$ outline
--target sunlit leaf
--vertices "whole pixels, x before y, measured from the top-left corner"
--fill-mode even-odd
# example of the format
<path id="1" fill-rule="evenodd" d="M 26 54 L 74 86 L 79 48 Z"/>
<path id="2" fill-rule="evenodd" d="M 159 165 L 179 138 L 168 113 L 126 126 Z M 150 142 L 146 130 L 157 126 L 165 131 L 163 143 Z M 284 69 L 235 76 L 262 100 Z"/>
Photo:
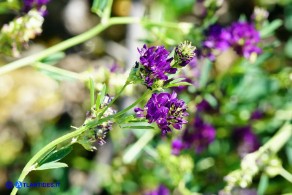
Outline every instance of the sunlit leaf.
<path id="1" fill-rule="evenodd" d="M 48 162 L 50 163 L 46 163 L 42 165 L 41 166 L 36 168 L 35 170 L 41 170 L 54 169 L 68 167 L 68 165 L 64 163 L 58 162 Z"/>

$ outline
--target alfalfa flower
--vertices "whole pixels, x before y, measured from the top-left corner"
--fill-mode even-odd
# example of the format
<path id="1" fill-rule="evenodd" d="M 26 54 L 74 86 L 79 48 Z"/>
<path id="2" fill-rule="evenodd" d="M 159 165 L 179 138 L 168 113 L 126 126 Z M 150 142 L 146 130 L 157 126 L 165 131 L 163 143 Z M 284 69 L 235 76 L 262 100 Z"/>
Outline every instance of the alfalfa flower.
<path id="1" fill-rule="evenodd" d="M 161 94 L 154 93 L 145 106 L 144 109 L 139 108 L 135 108 L 134 112 L 136 112 L 138 117 L 144 117 L 149 121 L 147 122 L 151 123 L 155 122 L 161 130 L 163 135 L 167 133 L 172 131 L 171 130 L 170 126 L 171 126 L 176 129 L 180 130 L 181 129 L 183 124 L 187 123 L 187 121 L 183 118 L 188 115 L 187 111 L 187 107 L 184 101 L 179 99 L 177 99 L 177 95 L 174 91 L 172 94 L 168 93 L 159 93 Z"/>
<path id="2" fill-rule="evenodd" d="M 90 151 L 96 150 L 96 147 L 92 144 L 96 143 L 100 145 L 106 144 L 105 140 L 107 133 L 112 129 L 113 121 L 109 120 L 106 121 L 96 126 L 89 129 L 79 136 L 78 140 L 77 141 L 86 149 Z M 86 116 L 86 120 L 84 125 L 89 122 L 95 119 L 97 119 L 96 118 L 98 114 L 95 109 L 91 109 L 93 110 L 87 112 Z M 100 105 L 100 109 L 102 109 L 106 107 L 112 101 L 112 97 L 111 97 L 107 95 L 104 99 L 102 104 Z M 101 119 L 115 114 L 116 110 L 110 107 L 103 113 L 103 115 Z"/>
<path id="3" fill-rule="evenodd" d="M 258 44 L 260 40 L 260 35 L 258 31 L 255 28 L 253 24 L 246 22 L 235 22 L 230 26 L 228 30 L 231 36 L 231 38 L 229 41 L 231 45 L 238 54 L 243 56 L 248 59 L 253 59 L 255 55 L 256 56 L 258 55 L 263 51 L 258 46 Z"/>
<path id="4" fill-rule="evenodd" d="M 136 63 L 138 71 L 138 77 L 143 80 L 144 84 L 149 88 L 151 88 L 153 84 L 157 81 L 161 80 L 164 81 L 168 80 L 168 75 L 166 74 L 172 74 L 176 73 L 177 68 L 172 68 L 170 64 L 172 62 L 173 58 L 169 57 L 169 52 L 163 47 L 165 46 L 153 46 L 148 48 L 145 44 L 142 48 L 138 49 L 139 54 L 140 52 L 140 59 L 139 63 Z"/>
<path id="5" fill-rule="evenodd" d="M 0 50 L 2 52 L 6 54 L 11 55 L 15 57 L 19 57 L 22 49 L 28 46 L 28 42 L 42 32 L 42 28 L 41 28 L 44 21 L 44 20 L 43 16 L 39 12 L 34 9 L 32 10 L 31 10 L 25 15 L 21 17 L 15 19 L 8 24 L 3 25 L 0 35 L 0 41 L 2 44 Z"/>
<path id="6" fill-rule="evenodd" d="M 196 47 L 192 46 L 191 42 L 187 41 L 183 41 L 185 42 L 180 43 L 175 49 L 174 59 L 177 65 L 183 67 L 190 63 L 191 60 L 195 57 L 195 53 Z"/>

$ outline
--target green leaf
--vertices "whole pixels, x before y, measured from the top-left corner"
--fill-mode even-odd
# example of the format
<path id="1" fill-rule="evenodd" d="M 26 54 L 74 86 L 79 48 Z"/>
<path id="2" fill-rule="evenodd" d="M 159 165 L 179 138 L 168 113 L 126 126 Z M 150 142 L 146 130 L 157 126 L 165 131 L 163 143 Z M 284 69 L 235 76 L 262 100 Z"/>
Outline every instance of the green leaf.
<path id="1" fill-rule="evenodd" d="M 168 82 L 172 84 L 173 83 L 177 83 L 181 81 L 185 80 L 185 78 L 177 78 L 179 79 L 175 79 L 170 82 Z"/>
<path id="2" fill-rule="evenodd" d="M 41 166 L 36 168 L 35 170 L 41 170 L 54 169 L 66 167 L 68 167 L 68 165 L 64 163 L 58 162 L 48 162 L 50 163 L 46 163 L 42 165 Z"/>
<path id="3" fill-rule="evenodd" d="M 199 83 L 200 88 L 201 88 L 205 87 L 209 79 L 210 72 L 212 68 L 212 62 L 210 60 L 206 60 L 204 64 L 203 65 L 200 78 Z"/>
<path id="4" fill-rule="evenodd" d="M 72 150 L 72 146 L 68 146 L 70 147 L 64 147 L 58 150 L 56 150 L 52 152 L 48 153 L 50 154 L 48 155 L 39 162 L 38 164 L 42 165 L 50 162 L 55 162 L 60 160 L 70 153 Z"/>
<path id="5" fill-rule="evenodd" d="M 122 126 L 123 129 L 154 129 L 154 127 L 152 126 Z"/>
<path id="6" fill-rule="evenodd" d="M 260 30 L 260 34 L 261 38 L 265 38 L 271 36 L 274 32 L 277 29 L 283 24 L 282 20 L 278 19 L 277 19 L 273 21 L 272 22 L 265 26 Z"/>
<path id="7" fill-rule="evenodd" d="M 91 9 L 92 12 L 97 14 L 100 17 L 102 17 L 106 7 L 107 7 L 107 5 L 109 2 L 109 0 L 94 0 Z"/>
<path id="8" fill-rule="evenodd" d="M 188 86 L 193 85 L 191 83 L 187 82 L 180 82 L 176 83 L 170 83 L 165 86 L 167 88 L 173 87 L 184 86 Z"/>
<path id="9" fill-rule="evenodd" d="M 59 52 L 55 53 L 47 57 L 40 61 L 43 63 L 53 65 L 55 64 L 65 57 L 65 53 L 63 52 Z"/>
<path id="10" fill-rule="evenodd" d="M 95 96 L 95 87 L 94 82 L 92 78 L 90 78 L 89 81 L 90 95 L 90 102 L 91 108 L 94 104 Z"/>
<path id="11" fill-rule="evenodd" d="M 107 88 L 105 84 L 103 84 L 103 87 L 100 93 L 100 97 L 99 99 L 98 97 L 99 101 L 100 106 L 103 102 L 106 94 Z"/>

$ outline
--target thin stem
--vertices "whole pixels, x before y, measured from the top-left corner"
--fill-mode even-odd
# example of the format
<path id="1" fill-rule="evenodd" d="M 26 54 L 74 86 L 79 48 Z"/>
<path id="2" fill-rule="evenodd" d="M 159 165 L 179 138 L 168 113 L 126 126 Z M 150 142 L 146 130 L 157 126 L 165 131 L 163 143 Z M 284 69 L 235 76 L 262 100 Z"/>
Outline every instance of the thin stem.
<path id="1" fill-rule="evenodd" d="M 286 122 L 276 134 L 267 142 L 257 151 L 258 155 L 258 157 L 267 151 L 272 151 L 270 152 L 276 153 L 285 145 L 288 140 L 289 142 L 291 135 L 292 137 L 292 125 L 288 122 Z"/>
<path id="2" fill-rule="evenodd" d="M 79 73 L 77 73 L 70 71 L 59 68 L 54 66 L 39 62 L 36 62 L 33 66 L 33 67 L 38 68 L 38 69 L 47 71 L 61 75 L 67 77 L 72 78 L 74 79 L 83 81 L 87 79 L 86 76 L 83 75 Z"/>
<path id="3" fill-rule="evenodd" d="M 129 106 L 121 111 L 114 115 L 113 114 L 113 118 L 117 118 L 122 115 L 124 114 L 138 104 L 142 101 L 152 92 L 151 90 L 147 90 L 142 96 Z"/>
<path id="4" fill-rule="evenodd" d="M 79 44 L 91 38 L 92 38 L 109 27 L 113 25 L 124 24 L 134 23 L 138 23 L 140 20 L 139 18 L 129 17 L 114 17 L 109 19 L 107 23 L 98 24 L 97 26 L 91 29 L 86 32 L 69 39 L 62 42 L 56 45 L 42 51 L 38 53 L 23 58 L 10 63 L 0 68 L 0 75 L 1 75 L 19 68 L 33 64 L 33 63 L 41 60 L 57 52 L 62 51 Z"/>
<path id="5" fill-rule="evenodd" d="M 101 19 L 101 23 L 107 23 L 110 17 L 111 13 L 112 6 L 113 2 L 113 0 L 108 0 L 108 2 L 103 14 L 103 17 Z"/>
<path id="6" fill-rule="evenodd" d="M 53 148 L 59 144 L 65 141 L 75 137 L 79 135 L 84 132 L 87 128 L 86 126 L 83 126 L 78 129 L 59 138 L 51 142 L 34 155 L 29 161 L 24 168 L 21 174 L 18 179 L 18 181 L 23 182 L 23 181 L 27 174 L 33 170 L 34 170 L 37 160 Z M 11 195 L 15 195 L 17 193 L 18 189 L 15 187 L 14 187 L 11 193 Z"/>
<path id="7" fill-rule="evenodd" d="M 282 167 L 280 170 L 279 174 L 283 177 L 288 181 L 291 183 L 292 183 L 292 174 L 290 173 Z"/>
<path id="8" fill-rule="evenodd" d="M 98 118 L 101 118 L 106 110 L 113 104 L 125 89 L 129 84 L 129 83 L 127 80 L 122 88 L 114 98 L 103 110 L 99 115 Z"/>
<path id="9" fill-rule="evenodd" d="M 129 106 L 121 111 L 115 114 L 116 115 L 111 115 L 107 117 L 103 118 L 102 118 L 98 121 L 91 121 L 86 124 L 88 128 L 91 128 L 95 126 L 100 123 L 100 124 L 106 121 L 113 119 L 115 119 L 119 117 L 124 114 L 138 104 L 142 101 L 152 92 L 151 90 L 147 90 L 142 96 Z"/>

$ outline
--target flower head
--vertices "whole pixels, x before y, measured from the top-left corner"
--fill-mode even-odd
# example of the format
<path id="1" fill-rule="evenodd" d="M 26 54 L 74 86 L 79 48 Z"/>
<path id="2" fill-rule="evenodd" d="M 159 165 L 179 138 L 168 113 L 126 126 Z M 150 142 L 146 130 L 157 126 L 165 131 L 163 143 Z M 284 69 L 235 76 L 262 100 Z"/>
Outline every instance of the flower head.
<path id="1" fill-rule="evenodd" d="M 204 122 L 201 117 L 196 117 L 193 126 L 193 131 L 192 135 L 193 143 L 195 147 L 196 152 L 199 153 L 203 151 L 204 149 L 208 147 L 208 145 L 214 141 L 216 133 L 215 128 L 210 124 Z"/>
<path id="2" fill-rule="evenodd" d="M 138 47 L 138 51 L 140 54 L 140 64 L 142 65 L 140 68 L 140 76 L 143 80 L 147 87 L 152 87 L 153 83 L 158 80 L 164 80 L 164 81 L 168 79 L 167 73 L 172 74 L 176 73 L 177 68 L 173 68 L 169 65 L 173 59 L 168 57 L 169 53 L 164 47 L 165 46 L 159 46 L 147 48 L 145 44 L 140 50 Z"/>
<path id="3" fill-rule="evenodd" d="M 183 124 L 187 123 L 187 121 L 183 119 L 183 117 L 189 115 L 186 111 L 187 107 L 184 101 L 182 100 L 177 99 L 177 95 L 175 92 L 171 94 L 169 93 L 162 93 L 158 94 L 154 93 L 145 106 L 144 109 L 139 108 L 135 108 L 134 112 L 136 112 L 138 117 L 145 117 L 147 118 L 149 123 L 153 123 L 153 122 L 157 123 L 158 127 L 162 130 L 162 134 L 166 134 L 166 133 L 171 131 L 170 126 L 171 125 L 176 129 L 181 129 Z"/>
<path id="4" fill-rule="evenodd" d="M 223 51 L 230 47 L 229 41 L 231 36 L 229 32 L 224 28 L 221 26 L 217 24 L 213 24 L 215 25 L 210 26 L 208 30 L 206 32 L 206 38 L 204 42 L 203 40 L 203 47 L 204 47 L 221 51 Z"/>
<path id="5" fill-rule="evenodd" d="M 165 185 L 160 185 L 158 188 L 150 192 L 146 193 L 146 195 L 169 195 L 170 194 L 169 189 L 164 186 Z"/>
<path id="6" fill-rule="evenodd" d="M 46 4 L 48 4 L 50 0 L 23 0 L 23 5 L 24 5 L 23 9 L 25 12 L 29 12 L 31 9 L 35 8 L 44 16 L 46 13 L 46 7 L 45 9 Z"/>
<path id="7" fill-rule="evenodd" d="M 185 41 L 181 43 L 175 48 L 175 51 L 174 58 L 178 65 L 181 66 L 185 66 L 190 63 L 190 62 L 195 56 L 195 51 L 196 47 L 192 46 L 191 43 L 192 42 Z"/>
<path id="8" fill-rule="evenodd" d="M 245 58 L 249 59 L 254 55 L 256 55 L 260 54 L 262 50 L 258 47 L 258 44 L 260 40 L 260 36 L 259 33 L 252 24 L 245 22 L 235 22 L 229 27 L 228 31 L 229 31 L 231 36 L 230 43 L 235 50 L 239 55 L 243 55 Z"/>
<path id="9" fill-rule="evenodd" d="M 260 145 L 258 139 L 254 133 L 253 134 L 252 129 L 250 125 L 245 126 L 241 127 L 235 129 L 233 136 L 237 144 L 238 142 L 238 147 L 237 149 L 240 156 L 243 157 L 247 154 L 251 152 L 256 151 L 259 147 Z"/>
<path id="10" fill-rule="evenodd" d="M 197 153 L 201 153 L 208 145 L 214 141 L 216 133 L 215 128 L 211 125 L 207 123 L 206 123 L 198 116 L 197 115 L 194 121 L 193 120 L 193 125 L 187 128 L 180 139 L 177 139 L 172 142 L 172 154 L 177 155 L 181 152 L 180 151 L 184 149 L 188 149 L 194 147 Z"/>

